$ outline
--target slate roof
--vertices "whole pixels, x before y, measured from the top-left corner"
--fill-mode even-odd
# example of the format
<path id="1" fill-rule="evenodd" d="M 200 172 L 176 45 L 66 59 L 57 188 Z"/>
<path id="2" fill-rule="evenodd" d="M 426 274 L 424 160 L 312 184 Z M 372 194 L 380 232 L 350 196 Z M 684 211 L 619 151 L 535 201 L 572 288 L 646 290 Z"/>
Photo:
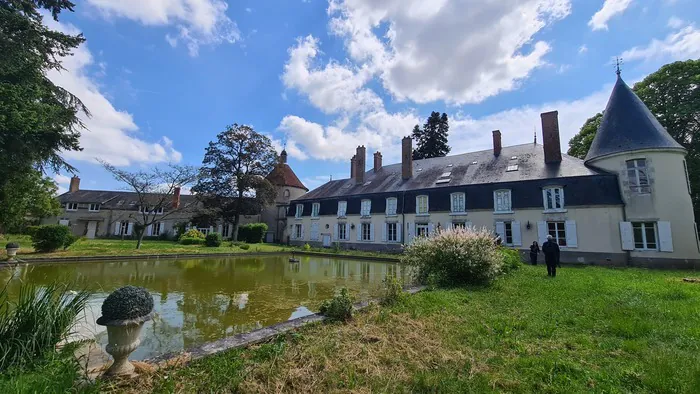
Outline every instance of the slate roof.
<path id="1" fill-rule="evenodd" d="M 346 196 L 401 191 L 417 190 L 483 184 L 487 184 L 569 177 L 591 176 L 605 173 L 586 167 L 583 161 L 577 158 L 562 153 L 562 163 L 545 164 L 543 145 L 529 143 L 510 147 L 503 147 L 500 155 L 495 157 L 492 150 L 488 150 L 436 158 L 413 161 L 413 178 L 403 181 L 401 174 L 401 163 L 384 166 L 376 173 L 372 170 L 366 171 L 363 185 L 358 185 L 354 179 L 332 180 L 295 200 L 314 200 Z M 450 172 L 450 182 L 437 184 L 436 181 L 446 172 Z M 517 164 L 517 171 L 507 171 L 508 167 Z"/>
<path id="2" fill-rule="evenodd" d="M 619 75 L 603 115 L 602 121 L 585 159 L 586 162 L 602 156 L 641 149 L 668 148 L 674 148 L 683 149 L 681 145 L 675 141 L 658 121 L 647 107 L 622 79 Z"/>
<path id="3" fill-rule="evenodd" d="M 137 193 L 124 191 L 87 190 L 79 190 L 75 192 L 67 192 L 59 196 L 58 199 L 61 203 L 100 203 L 102 209 L 137 209 L 138 200 Z M 181 205 L 186 205 L 195 201 L 195 196 L 191 195 L 180 195 Z"/>
<path id="4" fill-rule="evenodd" d="M 289 165 L 285 163 L 279 163 L 275 168 L 267 177 L 267 180 L 273 184 L 279 186 L 287 186 L 299 188 L 303 189 L 307 191 L 309 190 L 299 179 Z"/>

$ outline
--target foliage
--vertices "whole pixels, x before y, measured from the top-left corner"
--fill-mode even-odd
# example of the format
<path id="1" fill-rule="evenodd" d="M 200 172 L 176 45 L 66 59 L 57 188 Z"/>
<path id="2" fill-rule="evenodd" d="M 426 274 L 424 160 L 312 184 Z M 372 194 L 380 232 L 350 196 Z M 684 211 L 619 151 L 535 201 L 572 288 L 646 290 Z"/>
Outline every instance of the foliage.
<path id="1" fill-rule="evenodd" d="M 10 369 L 0 374 L 0 393 L 66 393 L 75 392 L 75 384 L 81 376 L 80 365 L 74 354 L 74 346 L 67 346 L 57 351 L 48 351 L 41 360 L 33 362 L 31 366 Z M 84 392 L 97 391 L 95 385 Z"/>
<path id="2" fill-rule="evenodd" d="M 181 187 L 190 184 L 195 181 L 197 174 L 195 167 L 187 166 L 169 165 L 168 169 L 154 168 L 148 170 L 130 171 L 122 170 L 102 160 L 102 165 L 118 181 L 125 184 L 129 190 L 136 194 L 136 201 L 139 211 L 129 216 L 135 221 L 135 226 L 137 237 L 136 249 L 140 249 L 146 231 L 142 231 L 149 226 L 162 221 L 175 214 L 195 211 L 196 203 L 193 201 L 185 204 L 174 205 L 175 196 L 179 191 Z"/>
<path id="3" fill-rule="evenodd" d="M 303 246 L 303 250 L 308 251 L 312 250 L 311 249 L 311 246 L 307 243 L 306 242 Z"/>
<path id="4" fill-rule="evenodd" d="M 219 233 L 214 232 L 207 234 L 207 235 L 205 239 L 205 246 L 210 247 L 217 247 L 221 246 L 222 242 L 222 235 Z"/>
<path id="5" fill-rule="evenodd" d="M 405 250 L 403 261 L 407 264 L 416 268 L 418 280 L 425 283 L 435 283 L 443 286 L 473 284 L 487 284 L 497 278 L 503 271 L 503 257 L 494 241 L 494 235 L 485 228 L 480 229 L 470 228 L 458 228 L 439 232 L 430 237 L 420 237 L 413 241 Z"/>
<path id="6" fill-rule="evenodd" d="M 27 235 L 32 236 L 35 234 L 39 227 L 38 225 L 33 225 L 25 227 L 23 233 Z"/>
<path id="7" fill-rule="evenodd" d="M 185 232 L 180 236 L 181 240 L 183 238 L 194 238 L 205 239 L 205 234 L 195 228 L 191 228 Z"/>
<path id="8" fill-rule="evenodd" d="M 203 245 L 205 242 L 205 238 L 193 237 L 184 236 L 180 238 L 179 243 L 182 245 Z"/>
<path id="9" fill-rule="evenodd" d="M 258 213 L 266 206 L 272 203 L 276 197 L 276 189 L 266 178 L 272 171 L 278 162 L 278 158 L 271 141 L 268 137 L 257 132 L 250 126 L 234 124 L 217 135 L 217 140 L 209 142 L 199 173 L 199 181 L 192 189 L 209 215 L 233 224 L 232 239 L 239 239 L 238 232 L 241 215 Z"/>
<path id="10" fill-rule="evenodd" d="M 349 294 L 347 288 L 341 288 L 338 294 L 336 294 L 332 299 L 323 301 L 320 307 L 320 313 L 325 316 L 331 321 L 345 322 L 351 319 L 353 314 L 353 301 Z"/>
<path id="11" fill-rule="evenodd" d="M 246 244 L 242 244 L 238 247 L 243 250 L 248 250 L 250 249 L 250 245 Z"/>
<path id="12" fill-rule="evenodd" d="M 393 306 L 398 304 L 402 302 L 406 298 L 406 294 L 403 289 L 403 285 L 401 281 L 397 278 L 393 276 L 388 276 L 382 280 L 383 285 L 383 289 L 381 298 L 380 303 L 385 306 Z"/>
<path id="13" fill-rule="evenodd" d="M 91 294 L 87 291 L 81 290 L 76 293 L 71 291 L 72 283 L 61 283 L 57 281 L 40 288 L 30 283 L 22 283 L 19 291 L 19 295 L 17 299 L 10 298 L 7 285 L 0 291 L 0 371 L 12 367 L 21 367 L 41 359 L 49 352 L 54 351 L 56 344 L 63 339 L 70 333 L 74 326 L 76 318 L 84 309 Z"/>
<path id="14" fill-rule="evenodd" d="M 56 184 L 50 177 L 43 177 L 40 171 L 33 169 L 11 175 L 12 181 L 8 183 L 0 181 L 0 216 L 0 232 L 20 232 L 26 225 L 31 218 L 39 219 L 44 217 L 55 216 L 60 212 L 60 204 L 55 197 L 57 190 Z"/>
<path id="15" fill-rule="evenodd" d="M 336 242 L 338 241 L 334 242 L 332 248 L 332 252 L 338 254 L 336 253 L 340 253 L 341 249 L 341 247 L 340 242 Z"/>
<path id="16" fill-rule="evenodd" d="M 416 160 L 437 157 L 444 157 L 450 152 L 450 148 L 447 143 L 448 143 L 449 124 L 447 114 L 433 111 L 427 120 L 422 129 L 416 124 L 412 132 L 412 136 L 417 145 L 413 152 L 413 159 Z"/>
<path id="17" fill-rule="evenodd" d="M 688 176 L 691 186 L 691 194 L 696 218 L 700 213 L 700 91 L 697 87 L 700 83 L 700 60 L 688 60 L 667 64 L 634 85 L 633 90 L 675 140 L 687 149 L 687 158 Z M 585 157 L 597 130 L 592 130 L 594 125 L 591 121 L 601 114 L 597 114 L 594 118 L 589 119 L 579 133 L 571 140 L 569 152 L 578 157 Z"/>
<path id="18" fill-rule="evenodd" d="M 580 130 L 569 142 L 569 148 L 566 154 L 582 159 L 584 159 L 588 152 L 603 118 L 603 113 L 597 113 L 594 117 L 588 118 Z"/>
<path id="19" fill-rule="evenodd" d="M 176 222 L 174 226 L 175 236 L 178 238 L 184 234 L 186 232 L 187 222 Z"/>
<path id="20" fill-rule="evenodd" d="M 519 251 L 515 249 L 506 248 L 505 246 L 500 249 L 500 253 L 502 254 L 504 263 L 503 268 L 505 272 L 510 272 L 519 269 L 522 265 L 522 258 Z"/>
<path id="21" fill-rule="evenodd" d="M 239 227 L 238 240 L 243 241 L 250 244 L 259 243 L 263 242 L 265 234 L 267 233 L 268 227 L 266 223 L 251 223 Z"/>
<path id="22" fill-rule="evenodd" d="M 15 242 L 10 242 L 6 244 L 6 249 L 14 248 L 18 248 L 20 247 L 19 243 Z"/>
<path id="23" fill-rule="evenodd" d="M 43 225 L 38 227 L 36 231 L 32 236 L 32 243 L 35 250 L 39 252 L 51 252 L 63 248 L 65 249 L 76 241 L 71 232 L 69 227 L 62 225 L 54 224 L 56 225 Z"/>
<path id="24" fill-rule="evenodd" d="M 128 320 L 140 318 L 147 316 L 153 311 L 154 303 L 152 295 L 145 288 L 132 286 L 124 286 L 111 293 L 105 300 L 102 305 L 102 315 L 97 321 L 98 325 L 109 321 L 120 320 Z"/>

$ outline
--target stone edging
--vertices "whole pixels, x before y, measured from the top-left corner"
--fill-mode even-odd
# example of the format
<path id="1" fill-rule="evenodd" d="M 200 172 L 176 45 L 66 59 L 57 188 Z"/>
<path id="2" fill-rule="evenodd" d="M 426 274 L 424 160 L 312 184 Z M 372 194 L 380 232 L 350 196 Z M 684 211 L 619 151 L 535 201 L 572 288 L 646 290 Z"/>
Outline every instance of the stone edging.
<path id="1" fill-rule="evenodd" d="M 178 359 L 185 356 L 186 362 L 191 361 L 225 351 L 240 348 L 267 341 L 275 337 L 298 329 L 307 325 L 324 321 L 327 318 L 319 313 L 283 322 L 259 329 L 209 342 L 183 352 L 174 354 L 170 353 L 144 361 L 150 364 L 163 365 L 167 365 L 169 361 Z M 361 310 L 378 301 L 376 298 L 371 300 L 361 302 L 354 305 L 355 310 Z M 414 294 L 426 289 L 426 286 L 415 286 L 404 290 L 409 294 Z"/>

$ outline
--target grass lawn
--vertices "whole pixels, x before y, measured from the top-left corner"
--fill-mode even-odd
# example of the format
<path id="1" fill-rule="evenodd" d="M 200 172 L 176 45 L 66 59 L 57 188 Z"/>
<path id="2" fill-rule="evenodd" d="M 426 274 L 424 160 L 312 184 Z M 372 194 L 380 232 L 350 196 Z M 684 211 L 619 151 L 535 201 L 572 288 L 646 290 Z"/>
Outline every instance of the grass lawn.
<path id="1" fill-rule="evenodd" d="M 107 256 L 126 255 L 178 254 L 231 253 L 279 252 L 292 251 L 301 251 L 302 248 L 273 244 L 250 244 L 247 250 L 231 245 L 230 241 L 225 241 L 220 247 L 214 248 L 201 245 L 182 245 L 172 241 L 150 240 L 143 241 L 140 249 L 135 249 L 136 240 L 105 239 L 80 239 L 66 250 L 61 250 L 50 253 L 36 253 L 32 247 L 31 237 L 24 235 L 5 235 L 0 237 L 0 261 L 6 260 L 5 244 L 9 242 L 18 242 L 21 247 L 18 256 L 22 259 L 53 257 Z M 339 252 L 344 255 L 387 257 L 378 253 L 357 251 L 344 251 Z M 317 252 L 332 253 L 332 249 L 314 249 L 310 252 Z"/>
<path id="2" fill-rule="evenodd" d="M 390 308 L 373 307 L 358 314 L 350 324 L 323 324 L 307 327 L 274 342 L 248 349 L 231 351 L 197 361 L 184 368 L 163 370 L 128 385 L 103 384 L 99 389 L 132 392 L 347 392 L 542 392 L 575 393 L 579 392 L 700 393 L 700 284 L 682 282 L 681 278 L 698 274 L 690 272 L 590 267 L 561 269 L 557 279 L 547 278 L 544 266 L 525 266 L 488 288 L 466 288 L 427 291 L 410 297 L 403 304 Z"/>

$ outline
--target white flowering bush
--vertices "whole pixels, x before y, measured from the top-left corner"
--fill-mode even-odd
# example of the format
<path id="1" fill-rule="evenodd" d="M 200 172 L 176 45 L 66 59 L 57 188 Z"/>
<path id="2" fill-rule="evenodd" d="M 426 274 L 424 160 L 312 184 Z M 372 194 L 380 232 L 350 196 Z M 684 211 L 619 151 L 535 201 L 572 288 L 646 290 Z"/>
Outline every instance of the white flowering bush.
<path id="1" fill-rule="evenodd" d="M 404 263 L 416 268 L 418 279 L 424 283 L 434 283 L 438 285 L 487 284 L 497 278 L 504 270 L 504 258 L 495 241 L 493 233 L 484 228 L 459 228 L 438 232 L 427 238 L 418 238 L 405 248 Z"/>

